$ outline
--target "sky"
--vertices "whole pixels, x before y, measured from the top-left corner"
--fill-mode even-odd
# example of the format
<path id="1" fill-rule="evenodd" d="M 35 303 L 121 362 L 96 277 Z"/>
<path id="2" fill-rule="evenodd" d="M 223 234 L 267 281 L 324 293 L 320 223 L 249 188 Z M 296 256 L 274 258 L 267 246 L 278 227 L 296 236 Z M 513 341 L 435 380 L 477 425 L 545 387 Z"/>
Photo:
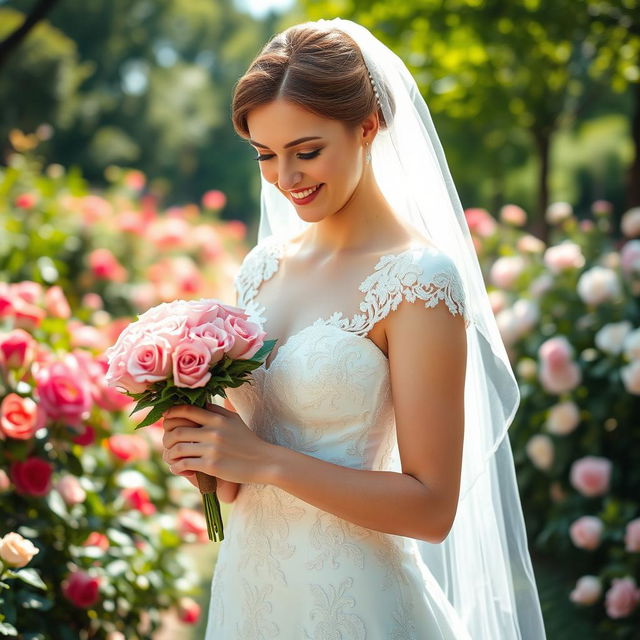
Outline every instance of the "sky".
<path id="1" fill-rule="evenodd" d="M 275 10 L 280 11 L 291 8 L 296 0 L 235 0 L 236 5 L 242 8 L 247 8 L 250 13 L 259 18 L 264 16 L 269 10 Z"/>

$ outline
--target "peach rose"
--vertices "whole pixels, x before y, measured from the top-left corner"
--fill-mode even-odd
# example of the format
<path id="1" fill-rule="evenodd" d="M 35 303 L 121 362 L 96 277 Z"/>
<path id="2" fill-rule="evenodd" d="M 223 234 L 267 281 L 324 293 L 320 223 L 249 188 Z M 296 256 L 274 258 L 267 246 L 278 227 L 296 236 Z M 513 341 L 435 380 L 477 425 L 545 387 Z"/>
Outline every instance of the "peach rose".
<path id="1" fill-rule="evenodd" d="M 114 434 L 105 441 L 107 448 L 114 457 L 125 462 L 131 462 L 149 459 L 150 451 L 148 442 L 142 436 L 135 434 Z"/>
<path id="2" fill-rule="evenodd" d="M 544 434 L 536 434 L 530 438 L 526 445 L 526 453 L 531 460 L 535 467 L 541 470 L 549 470 L 553 464 L 554 456 L 554 446 L 550 437 Z"/>
<path id="3" fill-rule="evenodd" d="M 602 585 L 600 580 L 598 577 L 590 575 L 586 575 L 579 578 L 574 589 L 571 592 L 569 597 L 572 602 L 582 605 L 592 605 L 598 600 L 602 592 Z"/>
<path id="4" fill-rule="evenodd" d="M 629 552 L 640 552 L 640 518 L 637 518 L 627 523 L 625 531 L 625 550 Z"/>
<path id="5" fill-rule="evenodd" d="M 573 401 L 565 401 L 552 406 L 549 410 L 545 424 L 547 431 L 555 435 L 566 435 L 574 431 L 580 421 L 580 414 L 578 406 Z"/>
<path id="6" fill-rule="evenodd" d="M 569 534 L 574 545 L 579 548 L 587 550 L 594 550 L 600 545 L 602 533 L 604 529 L 604 525 L 601 519 L 595 516 L 582 516 L 573 522 L 569 529 Z"/>
<path id="7" fill-rule="evenodd" d="M 605 603 L 607 614 L 610 618 L 616 619 L 629 616 L 635 609 L 640 601 L 640 592 L 633 577 L 625 577 L 623 578 L 614 578 L 611 586 L 605 595 Z"/>
<path id="8" fill-rule="evenodd" d="M 519 227 L 523 226 L 526 222 L 527 216 L 526 211 L 517 205 L 511 204 L 507 204 L 502 207 L 500 211 L 500 218 L 504 223 Z"/>
<path id="9" fill-rule="evenodd" d="M 226 195 L 222 191 L 213 189 L 205 192 L 202 197 L 202 202 L 203 206 L 207 209 L 217 210 L 221 209 L 225 206 L 226 202 Z"/>
<path id="10" fill-rule="evenodd" d="M 82 487 L 77 477 L 68 474 L 63 476 L 55 483 L 54 487 L 62 497 L 65 503 L 69 506 L 82 503 L 86 498 L 86 492 Z"/>
<path id="11" fill-rule="evenodd" d="M 520 252 L 536 254 L 542 253 L 545 249 L 545 243 L 534 235 L 528 234 L 524 234 L 516 241 L 516 247 Z"/>
<path id="12" fill-rule="evenodd" d="M 4 435 L 15 439 L 27 440 L 33 437 L 36 432 L 46 424 L 46 413 L 30 398 L 25 398 L 13 393 L 9 393 L 3 400 L 0 406 L 0 435 Z"/>
<path id="13" fill-rule="evenodd" d="M 585 263 L 585 258 L 581 250 L 580 246 L 570 241 L 565 241 L 557 245 L 548 248 L 544 254 L 544 262 L 551 272 L 557 274 L 563 271 L 571 269 L 577 269 L 583 267 Z"/>
<path id="14" fill-rule="evenodd" d="M 67 319 L 71 317 L 71 309 L 63 291 L 60 286 L 52 286 L 45 291 L 45 307 L 49 315 L 53 317 Z"/>
<path id="15" fill-rule="evenodd" d="M 156 506 L 150 501 L 148 492 L 142 487 L 129 487 L 121 490 L 121 495 L 129 508 L 139 511 L 144 515 L 150 515 L 156 512 Z"/>
<path id="16" fill-rule="evenodd" d="M 594 497 L 604 495 L 609 489 L 612 467 L 611 461 L 607 458 L 595 456 L 586 456 L 575 461 L 572 465 L 570 471 L 570 481 L 573 487 L 583 495 L 589 497 Z"/>
<path id="17" fill-rule="evenodd" d="M 30 540 L 26 539 L 17 532 L 10 532 L 0 539 L 0 557 L 4 563 L 14 568 L 21 568 L 27 565 L 36 554 L 40 551 Z"/>
<path id="18" fill-rule="evenodd" d="M 626 237 L 632 238 L 640 236 L 640 207 L 634 207 L 624 213 L 621 220 L 621 230 Z"/>

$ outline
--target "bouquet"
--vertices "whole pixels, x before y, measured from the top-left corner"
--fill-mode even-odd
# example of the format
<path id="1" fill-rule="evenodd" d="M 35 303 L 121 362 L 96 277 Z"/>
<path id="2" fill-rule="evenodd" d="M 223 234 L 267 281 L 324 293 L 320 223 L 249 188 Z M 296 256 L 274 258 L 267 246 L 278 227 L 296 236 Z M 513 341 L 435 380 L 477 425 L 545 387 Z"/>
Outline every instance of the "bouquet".
<path id="1" fill-rule="evenodd" d="M 225 396 L 226 387 L 237 387 L 247 382 L 249 372 L 260 366 L 273 348 L 276 340 L 263 341 L 266 335 L 258 324 L 248 321 L 248 316 L 241 308 L 223 304 L 215 298 L 189 301 L 179 300 L 150 308 L 124 329 L 113 346 L 106 350 L 108 362 L 106 381 L 110 387 L 117 387 L 137 402 L 131 414 L 150 407 L 150 411 L 136 429 L 155 423 L 170 407 L 181 404 L 189 404 L 204 408 L 217 395 Z M 216 493 L 216 478 L 196 471 L 196 480 L 203 497 L 204 508 L 210 540 L 222 541 L 224 537 L 220 506 Z"/>

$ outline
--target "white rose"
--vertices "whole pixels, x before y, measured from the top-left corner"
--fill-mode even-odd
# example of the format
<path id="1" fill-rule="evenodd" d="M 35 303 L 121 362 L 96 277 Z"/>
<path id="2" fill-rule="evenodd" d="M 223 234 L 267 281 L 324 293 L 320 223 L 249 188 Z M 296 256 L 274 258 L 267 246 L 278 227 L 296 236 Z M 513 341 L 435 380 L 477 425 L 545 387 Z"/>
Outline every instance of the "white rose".
<path id="1" fill-rule="evenodd" d="M 580 414 L 578 406 L 572 400 L 558 403 L 550 408 L 547 417 L 545 424 L 546 429 L 551 433 L 557 435 L 566 435 L 575 430 L 580 420 Z"/>
<path id="2" fill-rule="evenodd" d="M 586 304 L 593 305 L 597 305 L 614 298 L 620 295 L 620 284 L 616 273 L 612 270 L 604 267 L 595 266 L 582 274 L 579 279 L 577 285 L 577 291 L 580 297 Z"/>
<path id="3" fill-rule="evenodd" d="M 640 395 L 640 360 L 633 360 L 630 364 L 625 366 L 620 369 L 620 373 L 625 387 L 628 392 L 635 395 Z"/>
<path id="4" fill-rule="evenodd" d="M 618 355 L 622 350 L 625 339 L 628 335 L 632 328 L 632 324 L 628 321 L 613 323 L 609 323 L 602 327 L 595 335 L 595 344 L 603 352 L 613 355 Z"/>
<path id="5" fill-rule="evenodd" d="M 544 434 L 536 434 L 528 440 L 526 447 L 526 452 L 529 457 L 536 468 L 543 470 L 548 470 L 552 465 L 554 457 L 554 446 L 550 437 Z"/>
<path id="6" fill-rule="evenodd" d="M 558 273 L 564 270 L 582 268 L 585 263 L 585 258 L 581 250 L 580 246 L 570 241 L 565 241 L 557 245 L 548 248 L 544 254 L 544 264 L 554 273 Z"/>
<path id="7" fill-rule="evenodd" d="M 566 202 L 556 202 L 549 205 L 546 211 L 546 220 L 551 224 L 556 224 L 569 217 L 573 214 L 573 210 L 571 204 Z"/>
<path id="8" fill-rule="evenodd" d="M 625 357 L 629 360 L 640 360 L 640 327 L 627 334 L 625 338 L 624 337 L 623 348 Z"/>
<path id="9" fill-rule="evenodd" d="M 504 256 L 497 259 L 493 264 L 490 271 L 490 281 L 496 286 L 502 288 L 510 288 L 526 266 L 524 259 L 520 256 Z"/>
<path id="10" fill-rule="evenodd" d="M 602 592 L 602 587 L 600 579 L 598 577 L 591 575 L 586 575 L 579 578 L 574 589 L 570 594 L 570 600 L 575 603 L 585 605 L 592 605 L 598 600 Z"/>

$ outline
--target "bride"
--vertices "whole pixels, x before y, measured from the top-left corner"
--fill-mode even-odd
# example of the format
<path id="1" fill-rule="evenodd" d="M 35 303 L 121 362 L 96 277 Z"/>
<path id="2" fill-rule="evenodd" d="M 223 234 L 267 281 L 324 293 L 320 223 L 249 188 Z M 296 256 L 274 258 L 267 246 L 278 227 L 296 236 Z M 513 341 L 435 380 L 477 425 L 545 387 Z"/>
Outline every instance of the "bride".
<path id="1" fill-rule="evenodd" d="M 181 406 L 165 413 L 164 456 L 172 471 L 194 481 L 195 470 L 217 476 L 219 499 L 234 503 L 213 575 L 206 640 L 392 640 L 540 640 L 545 635 L 527 543 L 507 431 L 519 403 L 518 388 L 496 326 L 464 215 L 428 110 L 403 62 L 363 27 L 347 20 L 336 19 L 298 24 L 271 38 L 236 85 L 232 107 L 234 128 L 255 150 L 262 182 L 259 240 L 245 258 L 236 277 L 237 303 L 277 343 L 264 364 L 252 372 L 250 382 L 227 392 L 237 413 L 213 404 L 207 410 Z"/>

